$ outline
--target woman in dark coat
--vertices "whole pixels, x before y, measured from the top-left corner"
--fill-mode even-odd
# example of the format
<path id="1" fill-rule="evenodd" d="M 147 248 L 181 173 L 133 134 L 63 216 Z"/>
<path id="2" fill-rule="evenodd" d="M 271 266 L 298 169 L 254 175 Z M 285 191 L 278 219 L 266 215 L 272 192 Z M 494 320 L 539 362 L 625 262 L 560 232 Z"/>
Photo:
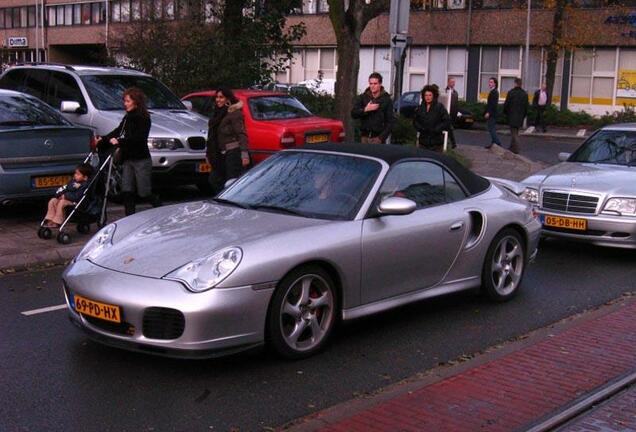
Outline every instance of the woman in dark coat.
<path id="1" fill-rule="evenodd" d="M 242 111 L 243 103 L 237 99 L 231 90 L 226 88 L 219 88 L 216 93 L 215 100 L 215 110 L 209 122 L 208 136 L 206 154 L 208 161 L 212 166 L 210 181 L 214 194 L 222 190 L 227 180 L 239 177 L 250 164 L 250 159 L 248 151 L 248 144 Z"/>
<path id="2" fill-rule="evenodd" d="M 146 105 L 145 96 L 139 88 L 128 88 L 123 95 L 123 102 L 126 113 L 120 125 L 104 137 L 97 137 L 97 145 L 102 148 L 108 145 L 118 146 L 120 153 L 120 161 L 122 165 L 122 191 L 126 216 L 135 213 L 135 195 L 138 195 L 141 199 L 149 201 L 153 207 L 160 206 L 159 196 L 152 194 L 152 162 L 148 146 L 148 138 L 151 126 L 151 120 Z"/>
<path id="3" fill-rule="evenodd" d="M 419 134 L 418 147 L 423 147 L 430 150 L 441 152 L 443 151 L 443 130 L 449 131 L 451 125 L 449 115 L 444 106 L 438 102 L 439 92 L 437 86 L 431 85 L 426 85 L 422 91 L 422 103 L 416 110 L 413 122 L 415 128 Z"/>
<path id="4" fill-rule="evenodd" d="M 487 148 L 491 148 L 495 144 L 501 146 L 501 143 L 498 137 L 496 129 L 497 118 L 498 112 L 497 113 L 499 99 L 498 84 L 497 78 L 491 77 L 488 82 L 490 90 L 487 101 L 486 111 L 484 116 L 487 121 L 487 126 L 491 139 L 491 143 L 485 146 Z"/>

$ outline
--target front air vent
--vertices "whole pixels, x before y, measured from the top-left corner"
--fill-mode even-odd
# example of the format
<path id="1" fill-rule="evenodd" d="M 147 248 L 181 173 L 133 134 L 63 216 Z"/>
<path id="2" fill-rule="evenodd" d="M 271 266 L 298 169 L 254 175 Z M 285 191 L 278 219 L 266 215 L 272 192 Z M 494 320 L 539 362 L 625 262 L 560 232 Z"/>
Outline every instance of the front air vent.
<path id="1" fill-rule="evenodd" d="M 151 307 L 145 309 L 143 319 L 143 335 L 147 338 L 169 340 L 178 338 L 183 334 L 185 326 L 185 319 L 183 313 L 175 309 L 159 307 Z"/>
<path id="2" fill-rule="evenodd" d="M 189 137 L 187 141 L 190 148 L 190 149 L 195 150 L 204 150 L 206 147 L 206 139 L 203 137 Z"/>

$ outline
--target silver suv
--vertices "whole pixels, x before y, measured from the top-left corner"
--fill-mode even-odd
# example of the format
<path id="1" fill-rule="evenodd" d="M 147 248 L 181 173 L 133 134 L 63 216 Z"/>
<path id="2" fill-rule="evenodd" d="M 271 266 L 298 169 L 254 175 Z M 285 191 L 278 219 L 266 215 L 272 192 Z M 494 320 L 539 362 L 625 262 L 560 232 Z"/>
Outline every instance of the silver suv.
<path id="1" fill-rule="evenodd" d="M 205 145 L 207 133 L 207 118 L 187 110 L 181 101 L 164 85 L 150 75 L 134 70 L 112 67 L 78 66 L 47 64 L 25 64 L 12 67 L 0 77 L 0 87 L 30 94 L 44 101 L 61 112 L 68 120 L 77 125 L 89 127 L 98 135 L 104 135 L 116 127 L 124 116 L 122 99 L 124 90 L 130 87 L 138 87 L 145 93 L 152 120 L 152 126 L 148 142 L 153 164 L 153 177 L 157 180 L 167 180 L 172 184 L 196 184 L 206 189 L 209 165 L 205 164 Z"/>

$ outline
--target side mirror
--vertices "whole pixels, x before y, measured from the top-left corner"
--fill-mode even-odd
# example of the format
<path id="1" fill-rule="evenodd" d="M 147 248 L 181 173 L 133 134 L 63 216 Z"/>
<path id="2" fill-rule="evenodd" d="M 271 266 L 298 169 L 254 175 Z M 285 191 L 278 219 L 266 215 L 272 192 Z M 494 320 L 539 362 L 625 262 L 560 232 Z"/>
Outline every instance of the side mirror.
<path id="1" fill-rule="evenodd" d="M 231 178 L 226 181 L 224 185 L 224 188 L 228 188 L 229 187 L 233 184 L 239 179 L 237 178 Z"/>
<path id="2" fill-rule="evenodd" d="M 84 114 L 87 112 L 86 109 L 82 108 L 79 103 L 80 102 L 72 101 L 62 101 L 60 110 L 64 113 Z"/>
<path id="3" fill-rule="evenodd" d="M 194 110 L 193 109 L 193 105 L 191 101 L 186 100 L 181 102 L 185 105 L 186 109 L 190 111 Z"/>
<path id="4" fill-rule="evenodd" d="M 417 208 L 417 204 L 413 201 L 409 199 L 405 198 L 397 197 L 390 197 L 383 200 L 378 207 L 378 213 L 383 216 L 388 215 L 407 215 L 414 212 Z"/>
<path id="5" fill-rule="evenodd" d="M 562 162 L 566 161 L 570 158 L 571 154 L 571 153 L 564 152 L 560 152 L 558 155 L 558 160 Z"/>

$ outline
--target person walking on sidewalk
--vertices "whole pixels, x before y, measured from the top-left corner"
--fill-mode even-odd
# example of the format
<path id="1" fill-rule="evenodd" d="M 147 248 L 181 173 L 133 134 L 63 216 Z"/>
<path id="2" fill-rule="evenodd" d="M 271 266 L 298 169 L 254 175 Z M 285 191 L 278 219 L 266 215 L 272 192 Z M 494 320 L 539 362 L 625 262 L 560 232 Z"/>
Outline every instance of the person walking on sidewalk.
<path id="1" fill-rule="evenodd" d="M 487 105 L 484 117 L 487 122 L 487 127 L 490 134 L 491 140 L 490 144 L 486 145 L 487 150 L 495 144 L 500 146 L 502 145 L 497 135 L 496 127 L 498 112 L 499 95 L 498 88 L 498 80 L 494 77 L 490 77 L 488 83 L 490 90 L 487 101 Z"/>
<path id="2" fill-rule="evenodd" d="M 351 112 L 352 119 L 360 119 L 360 126 L 361 142 L 365 143 L 380 144 L 385 143 L 392 131 L 395 120 L 393 109 L 393 101 L 382 85 L 382 75 L 376 72 L 370 74 L 368 81 L 369 86 L 357 99 Z"/>
<path id="3" fill-rule="evenodd" d="M 416 109 L 413 123 L 416 130 L 419 134 L 418 147 L 423 147 L 427 149 L 439 152 L 443 152 L 443 131 L 450 129 L 450 118 L 446 109 L 442 104 L 438 102 L 439 92 L 438 87 L 434 85 L 426 85 L 422 90 L 422 104 Z"/>
<path id="4" fill-rule="evenodd" d="M 528 110 L 528 95 L 526 91 L 522 89 L 522 81 L 519 77 L 514 79 L 515 87 L 508 92 L 504 104 L 504 113 L 506 114 L 511 134 L 511 140 L 510 149 L 513 153 L 518 154 L 520 149 L 518 135 L 519 137 L 519 130 L 522 126 Z"/>
<path id="5" fill-rule="evenodd" d="M 458 108 L 459 100 L 458 93 L 455 89 L 456 80 L 454 78 L 448 77 L 446 91 L 448 94 L 450 91 L 450 111 L 449 113 L 450 117 L 449 138 L 452 148 L 456 148 L 457 146 L 454 134 L 454 125 L 457 120 Z"/>
<path id="6" fill-rule="evenodd" d="M 152 162 L 148 146 L 148 138 L 151 126 L 151 118 L 147 109 L 145 95 L 140 89 L 132 87 L 125 90 L 123 94 L 123 102 L 126 113 L 122 121 L 113 131 L 102 137 L 97 137 L 97 144 L 101 147 L 109 145 L 117 146 L 120 153 L 120 160 L 122 164 L 122 193 L 126 216 L 130 215 L 135 213 L 136 194 L 143 200 L 150 202 L 153 207 L 161 206 L 158 196 L 152 193 Z"/>
<path id="7" fill-rule="evenodd" d="M 533 99 L 533 106 L 536 111 L 535 127 L 537 131 L 541 129 L 544 133 L 547 132 L 545 118 L 545 112 L 547 107 L 551 105 L 551 95 L 547 91 L 547 87 L 545 83 L 541 83 L 541 88 L 535 91 Z"/>
<path id="8" fill-rule="evenodd" d="M 215 100 L 215 110 L 209 121 L 209 126 L 206 150 L 206 158 L 212 166 L 212 172 L 210 176 L 210 183 L 215 195 L 223 189 L 227 180 L 240 177 L 250 164 L 250 157 L 248 151 L 248 142 L 242 110 L 243 104 L 229 88 L 219 88 L 216 93 Z"/>

